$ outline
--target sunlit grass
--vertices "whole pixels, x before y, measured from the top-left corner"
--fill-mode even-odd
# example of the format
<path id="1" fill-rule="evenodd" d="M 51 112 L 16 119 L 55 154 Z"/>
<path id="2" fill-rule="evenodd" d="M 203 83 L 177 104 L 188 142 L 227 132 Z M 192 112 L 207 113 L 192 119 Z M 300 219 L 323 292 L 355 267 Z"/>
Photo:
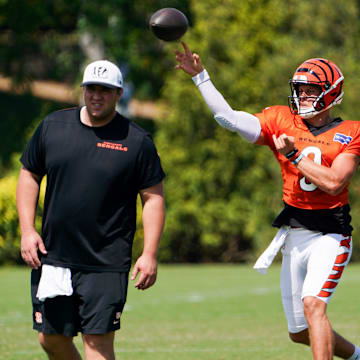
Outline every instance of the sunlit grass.
<path id="1" fill-rule="evenodd" d="M 144 292 L 137 291 L 130 282 L 127 305 L 122 317 L 122 330 L 117 332 L 115 348 L 118 360 L 230 360 L 234 359 L 247 360 L 264 360 L 312 359 L 310 350 L 304 346 L 292 344 L 288 338 L 286 323 L 282 310 L 279 286 L 279 265 L 273 265 L 266 276 L 262 276 L 246 265 L 201 265 L 197 266 L 179 265 L 160 265 L 158 280 L 154 287 Z M 1 268 L 0 273 L 0 285 L 3 296 L 0 297 L 0 359 L 13 360 L 34 360 L 46 358 L 37 341 L 36 332 L 32 330 L 31 315 L 29 269 L 23 268 Z M 360 294 L 360 265 L 351 264 L 346 270 L 337 292 L 329 306 L 328 313 L 335 329 L 351 340 L 360 343 L 360 304 L 357 300 Z M 77 337 L 76 341 L 82 353 L 81 337 Z"/>

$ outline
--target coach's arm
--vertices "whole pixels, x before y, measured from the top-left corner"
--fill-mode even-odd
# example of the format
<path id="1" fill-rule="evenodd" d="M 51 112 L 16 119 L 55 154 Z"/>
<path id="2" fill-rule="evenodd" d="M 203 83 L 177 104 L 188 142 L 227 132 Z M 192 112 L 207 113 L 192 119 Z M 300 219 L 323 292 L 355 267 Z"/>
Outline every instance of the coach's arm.
<path id="1" fill-rule="evenodd" d="M 140 276 L 135 285 L 136 288 L 143 290 L 147 289 L 155 283 L 157 275 L 157 262 L 156 258 L 160 239 L 163 231 L 165 220 L 165 204 L 163 183 L 161 183 L 140 191 L 140 195 L 143 207 L 142 218 L 144 233 L 144 246 L 142 254 L 137 260 L 133 269 L 131 279 L 134 280 L 140 271 Z"/>
<path id="2" fill-rule="evenodd" d="M 16 195 L 17 207 L 21 232 L 21 255 L 24 261 L 32 268 L 37 269 L 41 264 L 37 252 L 39 249 L 41 253 L 45 254 L 47 253 L 42 239 L 35 229 L 35 217 L 42 177 L 29 171 L 23 167 L 20 171 L 18 182 Z"/>

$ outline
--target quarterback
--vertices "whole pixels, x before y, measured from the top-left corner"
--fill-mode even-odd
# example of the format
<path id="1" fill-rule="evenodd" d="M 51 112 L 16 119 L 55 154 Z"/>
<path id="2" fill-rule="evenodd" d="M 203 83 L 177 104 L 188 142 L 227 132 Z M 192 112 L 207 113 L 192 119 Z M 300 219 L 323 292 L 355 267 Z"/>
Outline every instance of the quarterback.
<path id="1" fill-rule="evenodd" d="M 330 113 L 332 107 L 342 102 L 344 78 L 339 68 L 332 62 L 322 58 L 309 59 L 299 66 L 290 80 L 291 92 L 289 99 L 289 106 L 270 106 L 255 114 L 251 114 L 241 111 L 234 111 L 214 86 L 198 55 L 192 53 L 186 44 L 182 43 L 185 52 L 175 50 L 177 68 L 192 76 L 193 81 L 198 88 L 217 122 L 226 129 L 237 133 L 251 143 L 268 146 L 280 164 L 283 182 L 283 197 L 284 207 L 272 224 L 279 229 L 273 241 L 257 261 L 254 267 L 259 271 L 264 273 L 279 249 L 282 251 L 281 290 L 283 307 L 287 320 L 290 339 L 295 342 L 310 345 L 315 360 L 330 360 L 335 355 L 343 359 L 355 360 L 360 358 L 360 348 L 346 340 L 333 330 L 326 313 L 327 305 L 331 299 L 352 254 L 352 232 L 348 191 L 350 180 L 359 165 L 360 157 L 360 122 L 345 120 L 339 117 L 333 118 Z"/>

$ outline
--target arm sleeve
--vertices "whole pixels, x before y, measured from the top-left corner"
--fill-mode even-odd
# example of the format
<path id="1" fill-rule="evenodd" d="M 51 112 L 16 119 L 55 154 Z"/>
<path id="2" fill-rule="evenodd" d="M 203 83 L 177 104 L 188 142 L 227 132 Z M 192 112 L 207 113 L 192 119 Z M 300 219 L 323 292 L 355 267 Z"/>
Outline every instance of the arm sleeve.
<path id="1" fill-rule="evenodd" d="M 254 143 L 259 138 L 261 131 L 261 127 L 258 118 L 253 115 L 246 112 L 233 110 L 221 94 L 215 87 L 211 81 L 209 76 L 206 70 L 203 70 L 202 72 L 192 78 L 195 84 L 199 89 L 207 105 L 214 115 L 215 120 L 223 127 L 233 132 L 236 132 L 248 141 Z"/>
<path id="2" fill-rule="evenodd" d="M 33 135 L 27 145 L 20 159 L 21 163 L 23 164 L 24 168 L 31 172 L 41 176 L 43 176 L 46 174 L 45 157 L 45 152 L 43 144 L 43 134 L 44 122 L 41 122 L 35 131 Z"/>
<path id="3" fill-rule="evenodd" d="M 137 167 L 138 189 L 141 190 L 148 188 L 155 185 L 159 183 L 164 179 L 165 175 L 161 165 L 160 159 L 155 146 L 153 142 L 149 136 L 145 136 L 143 140 L 142 145 L 137 160 Z"/>

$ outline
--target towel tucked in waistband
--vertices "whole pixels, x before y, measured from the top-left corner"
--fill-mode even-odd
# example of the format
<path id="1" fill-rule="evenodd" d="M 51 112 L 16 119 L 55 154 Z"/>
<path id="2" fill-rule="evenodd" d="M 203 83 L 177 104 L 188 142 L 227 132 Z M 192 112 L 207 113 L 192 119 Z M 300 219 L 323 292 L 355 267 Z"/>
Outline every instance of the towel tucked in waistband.
<path id="1" fill-rule="evenodd" d="M 268 247 L 266 249 L 260 256 L 253 267 L 254 269 L 262 274 L 266 274 L 267 270 L 280 249 L 283 245 L 288 234 L 290 230 L 290 226 L 282 226 L 278 231 Z"/>
<path id="2" fill-rule="evenodd" d="M 37 292 L 36 296 L 40 301 L 44 301 L 47 298 L 52 298 L 58 296 L 68 296 L 72 295 L 73 291 L 71 277 L 71 270 L 67 268 L 57 267 L 50 265 L 42 264 L 42 270 Z"/>

